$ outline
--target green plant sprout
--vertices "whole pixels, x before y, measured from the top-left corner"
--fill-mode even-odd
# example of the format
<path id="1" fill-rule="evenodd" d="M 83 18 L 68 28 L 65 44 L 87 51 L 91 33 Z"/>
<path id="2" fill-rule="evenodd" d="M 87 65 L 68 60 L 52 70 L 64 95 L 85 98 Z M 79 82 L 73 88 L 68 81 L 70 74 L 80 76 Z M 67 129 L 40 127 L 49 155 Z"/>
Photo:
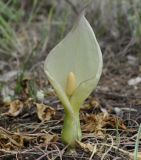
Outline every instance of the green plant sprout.
<path id="1" fill-rule="evenodd" d="M 55 47 L 51 50 L 45 61 L 44 68 L 45 72 L 47 75 L 48 79 L 56 92 L 59 98 L 63 105 L 65 113 L 64 121 L 64 125 L 62 131 L 62 141 L 67 144 L 71 147 L 75 147 L 76 140 L 80 141 L 82 137 L 80 124 L 79 113 L 80 108 L 84 101 L 96 87 L 101 75 L 102 71 L 103 62 L 102 58 L 102 54 L 94 33 L 90 25 L 82 13 L 78 18 L 72 29 L 62 41 Z"/>

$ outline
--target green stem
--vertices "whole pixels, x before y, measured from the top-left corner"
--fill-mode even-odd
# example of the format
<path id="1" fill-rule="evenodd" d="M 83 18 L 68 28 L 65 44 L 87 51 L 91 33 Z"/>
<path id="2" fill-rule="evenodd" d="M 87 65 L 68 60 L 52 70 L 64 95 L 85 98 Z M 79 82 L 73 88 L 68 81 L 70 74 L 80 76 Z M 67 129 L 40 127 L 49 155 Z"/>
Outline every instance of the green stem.
<path id="1" fill-rule="evenodd" d="M 66 113 L 65 116 L 64 121 L 64 125 L 62 131 L 62 141 L 66 144 L 67 144 L 72 148 L 76 147 L 75 146 L 76 140 L 81 140 L 81 135 L 82 137 L 81 132 L 80 122 L 79 115 L 79 111 L 76 111 L 78 112 L 73 114 L 73 115 L 69 113 Z"/>

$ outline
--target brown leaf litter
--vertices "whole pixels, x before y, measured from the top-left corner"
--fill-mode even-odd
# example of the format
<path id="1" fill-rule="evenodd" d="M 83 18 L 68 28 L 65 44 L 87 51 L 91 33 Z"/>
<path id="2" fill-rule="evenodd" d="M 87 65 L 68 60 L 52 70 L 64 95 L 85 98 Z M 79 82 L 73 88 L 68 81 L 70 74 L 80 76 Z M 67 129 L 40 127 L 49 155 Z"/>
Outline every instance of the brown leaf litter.
<path id="1" fill-rule="evenodd" d="M 22 101 L 18 100 L 15 100 L 9 103 L 11 104 L 8 105 L 9 109 L 8 112 L 4 113 L 3 115 L 11 116 L 15 117 L 19 115 L 23 110 L 24 105 Z"/>
<path id="2" fill-rule="evenodd" d="M 47 121 L 51 119 L 56 113 L 55 109 L 50 106 L 43 104 L 33 102 L 33 100 L 31 99 L 27 99 L 26 101 L 16 100 L 14 100 L 7 105 L 8 108 L 9 106 L 9 110 L 5 113 L 1 114 L 4 116 L 6 115 L 7 116 L 16 117 L 24 113 L 26 113 L 30 112 L 30 108 L 33 106 L 37 107 L 36 108 L 36 112 L 39 119 L 39 120 L 43 121 Z"/>
<path id="3" fill-rule="evenodd" d="M 118 128 L 121 129 L 125 130 L 127 129 L 122 120 L 118 118 L 115 116 L 103 113 L 98 113 L 100 114 L 87 114 L 83 115 L 84 125 L 82 126 L 82 130 L 85 132 L 89 132 L 93 133 L 92 132 L 99 135 L 103 135 L 103 128 L 107 127 L 108 126 L 113 127 L 111 128 L 116 128 L 117 124 L 118 126 Z"/>
<path id="4" fill-rule="evenodd" d="M 37 108 L 37 112 L 38 118 L 42 121 L 47 121 L 51 119 L 55 114 L 56 113 L 55 109 L 49 106 L 43 104 L 35 103 Z"/>
<path id="5" fill-rule="evenodd" d="M 50 143 L 51 142 L 56 142 L 58 140 L 58 136 L 55 134 L 43 133 L 31 134 L 16 132 L 11 132 L 1 127 L 0 128 L 0 150 L 15 150 L 19 149 L 28 148 L 26 147 L 32 144 L 44 144 L 46 145 Z"/>
<path id="6" fill-rule="evenodd" d="M 86 144 L 79 141 L 76 141 L 77 145 L 81 148 L 86 152 L 91 152 L 96 153 L 97 151 L 97 146 L 93 144 L 89 143 L 86 143 Z"/>

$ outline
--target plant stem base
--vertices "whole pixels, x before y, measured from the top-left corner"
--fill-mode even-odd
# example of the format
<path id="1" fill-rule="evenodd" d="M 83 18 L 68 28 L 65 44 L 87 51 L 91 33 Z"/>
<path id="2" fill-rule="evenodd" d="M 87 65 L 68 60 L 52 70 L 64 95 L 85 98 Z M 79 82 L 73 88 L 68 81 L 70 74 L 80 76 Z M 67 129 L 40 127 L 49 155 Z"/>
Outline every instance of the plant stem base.
<path id="1" fill-rule="evenodd" d="M 76 140 L 79 140 L 80 141 L 82 137 L 80 125 L 79 113 L 75 113 L 75 115 L 65 114 L 64 123 L 64 125 L 62 131 L 62 140 L 65 144 L 69 145 L 70 148 L 75 148 Z"/>

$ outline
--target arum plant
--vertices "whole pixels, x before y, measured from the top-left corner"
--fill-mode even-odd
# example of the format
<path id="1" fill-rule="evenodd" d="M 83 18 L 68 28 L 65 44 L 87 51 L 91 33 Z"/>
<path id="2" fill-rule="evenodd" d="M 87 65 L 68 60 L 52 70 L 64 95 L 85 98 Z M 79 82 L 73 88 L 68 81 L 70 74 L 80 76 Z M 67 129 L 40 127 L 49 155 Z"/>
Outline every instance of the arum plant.
<path id="1" fill-rule="evenodd" d="M 64 121 L 64 125 L 62 131 L 62 139 L 64 143 L 69 145 L 69 146 L 74 148 L 76 140 L 81 140 L 81 132 L 79 116 L 79 112 L 80 108 L 84 101 L 89 95 L 96 87 L 100 77 L 102 70 L 103 61 L 102 60 L 102 54 L 94 33 L 90 25 L 83 14 L 78 17 L 78 18 L 72 29 L 62 41 L 55 47 L 51 50 L 45 61 L 44 68 L 46 74 L 51 84 L 55 90 L 59 98 L 63 105 L 65 113 Z"/>

